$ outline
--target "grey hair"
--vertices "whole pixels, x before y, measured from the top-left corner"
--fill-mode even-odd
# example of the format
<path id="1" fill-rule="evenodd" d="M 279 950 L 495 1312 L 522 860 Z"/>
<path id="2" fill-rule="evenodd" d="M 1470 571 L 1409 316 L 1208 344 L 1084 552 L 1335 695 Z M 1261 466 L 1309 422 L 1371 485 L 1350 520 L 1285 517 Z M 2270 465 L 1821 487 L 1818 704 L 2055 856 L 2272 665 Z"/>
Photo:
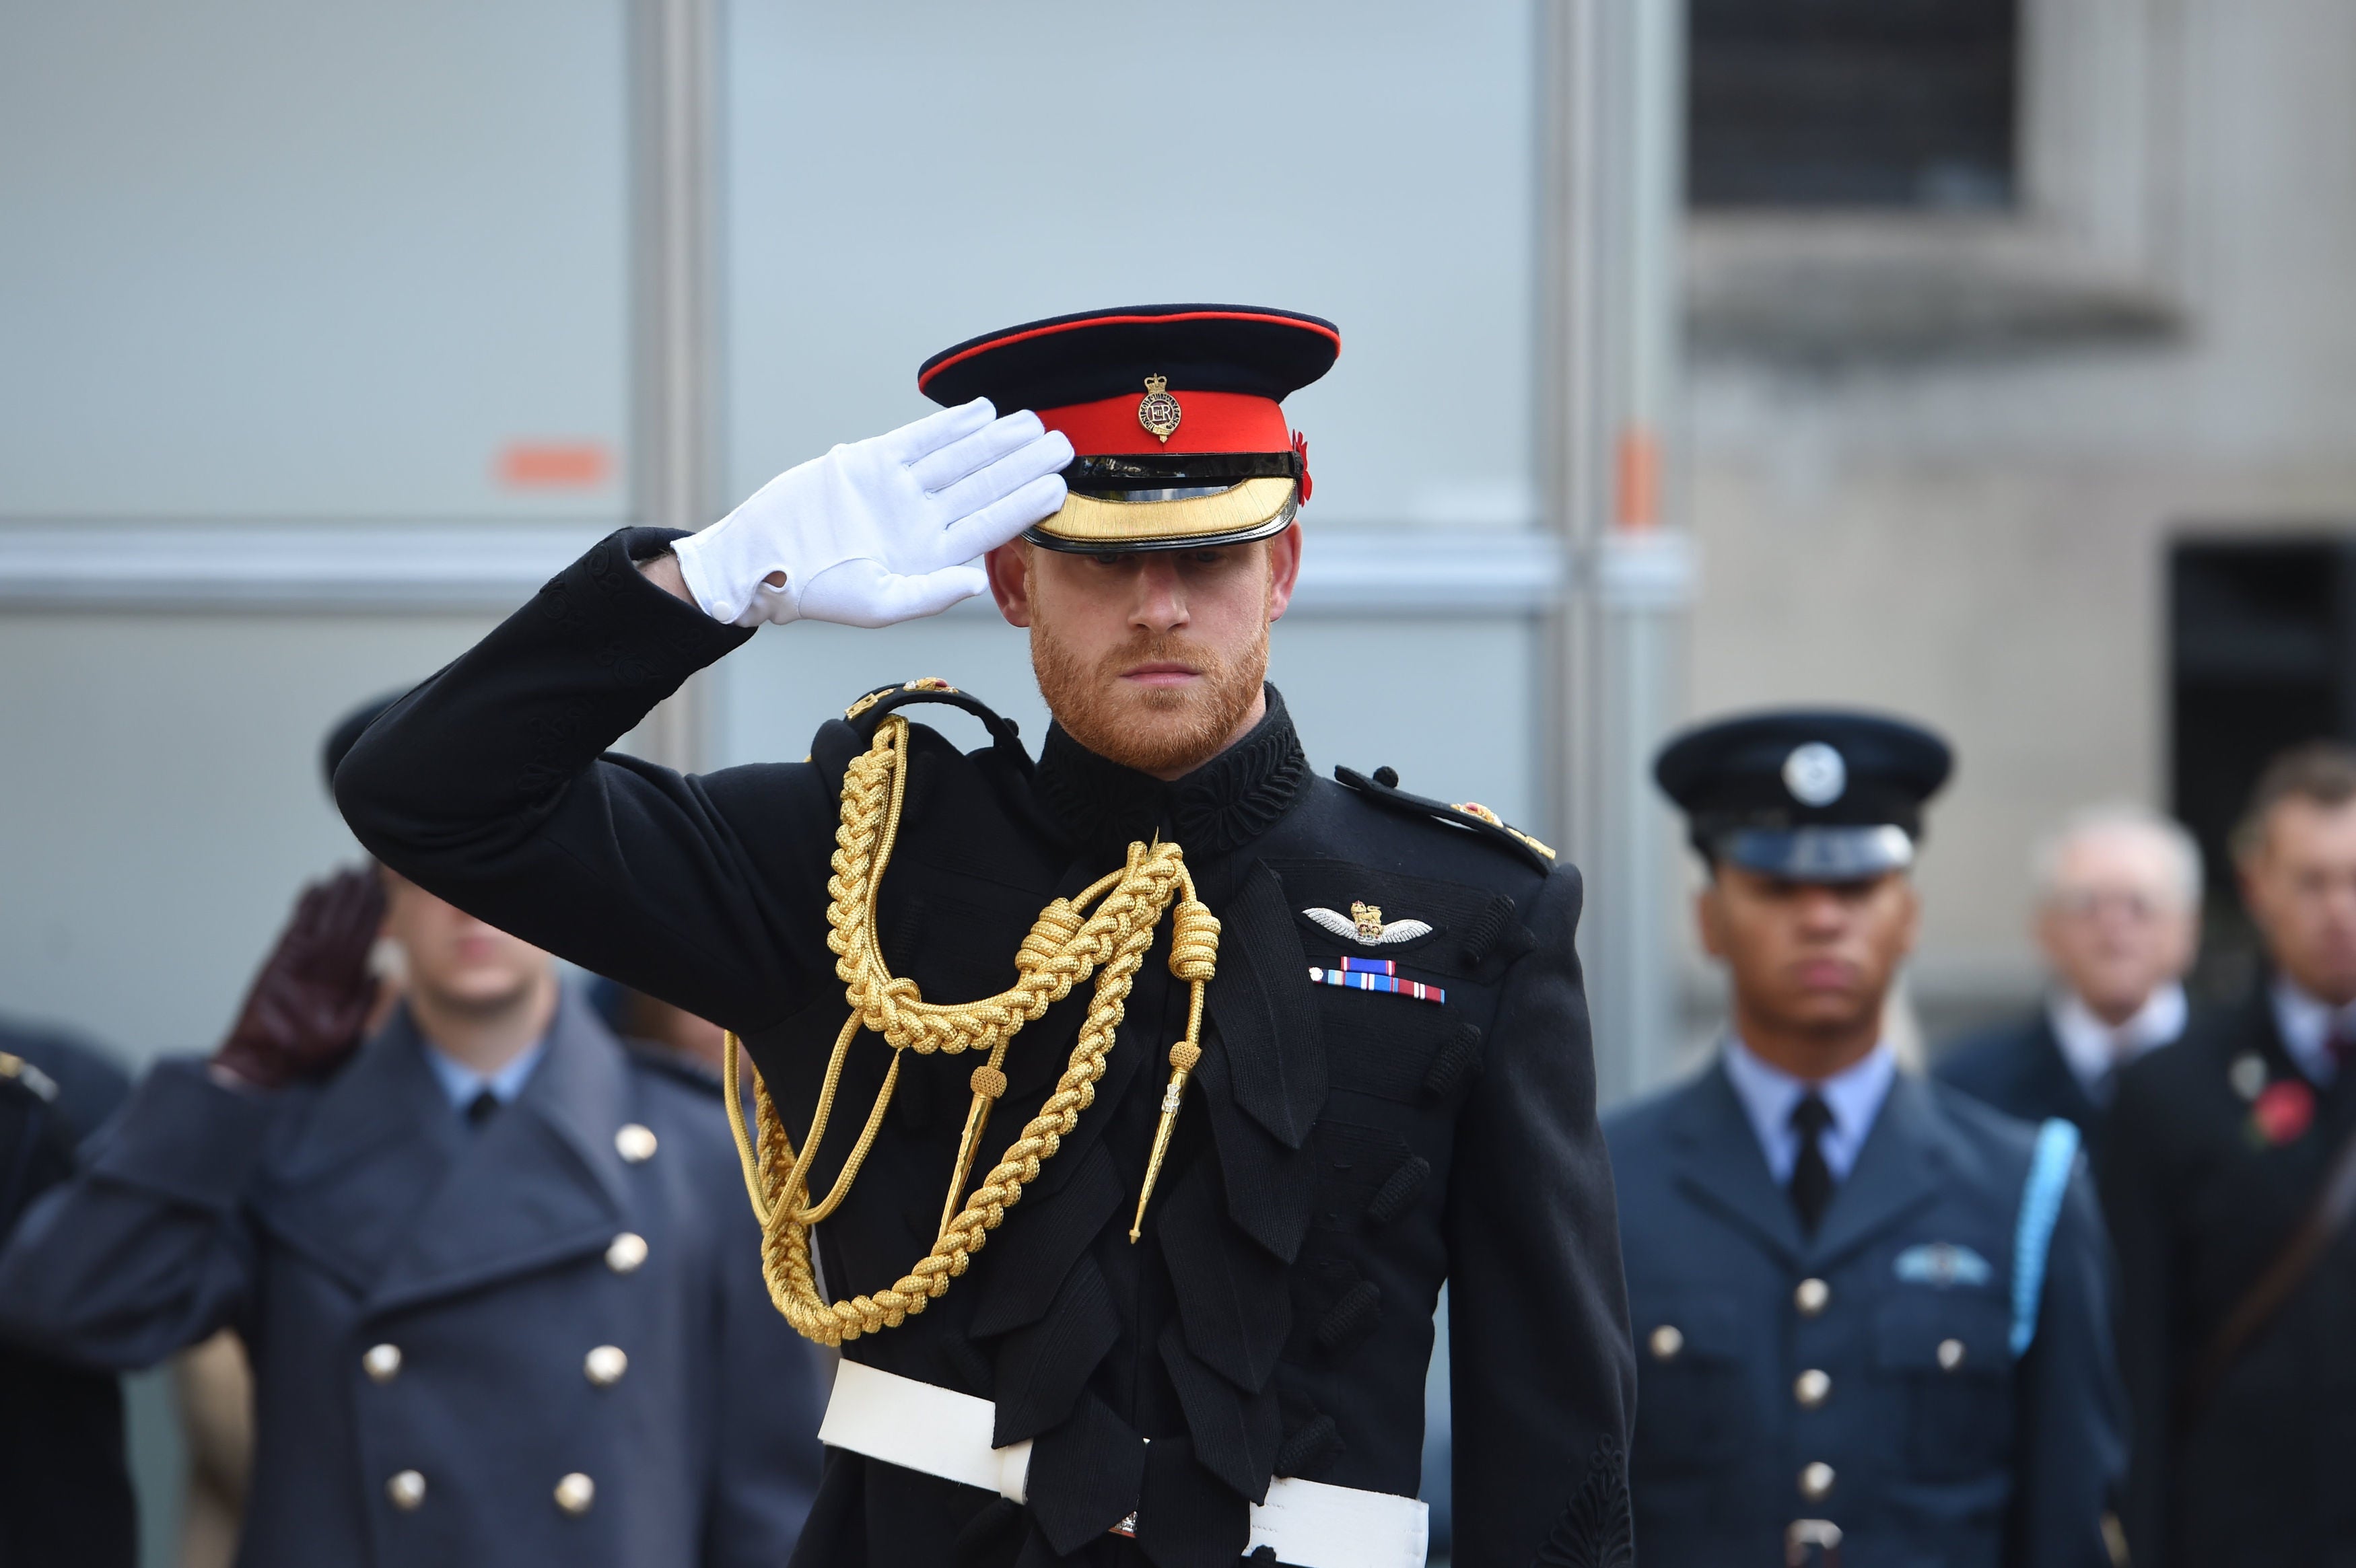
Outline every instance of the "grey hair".
<path id="1" fill-rule="evenodd" d="M 2030 863 L 2039 901 L 2050 901 L 2056 894 L 2062 860 L 2069 847 L 2083 837 L 2115 832 L 2130 832 L 2147 835 L 2160 844 L 2170 865 L 2175 890 L 2186 908 L 2198 908 L 2202 898 L 2204 868 L 2202 853 L 2191 834 L 2178 820 L 2141 804 L 2123 801 L 2091 805 L 2073 812 L 2037 844 Z"/>

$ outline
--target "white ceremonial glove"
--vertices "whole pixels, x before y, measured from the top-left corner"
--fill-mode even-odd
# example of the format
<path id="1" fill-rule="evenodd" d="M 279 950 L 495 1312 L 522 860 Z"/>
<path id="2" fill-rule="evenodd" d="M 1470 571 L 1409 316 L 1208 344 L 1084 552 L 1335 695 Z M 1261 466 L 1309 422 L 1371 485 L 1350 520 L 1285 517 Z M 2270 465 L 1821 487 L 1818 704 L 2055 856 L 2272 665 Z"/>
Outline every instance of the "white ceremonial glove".
<path id="1" fill-rule="evenodd" d="M 682 576 L 698 606 L 715 620 L 748 626 L 808 618 L 872 628 L 937 613 L 989 586 L 978 558 L 1062 507 L 1066 495 L 1059 471 L 1074 458 L 1070 443 L 1027 411 L 997 419 L 988 399 L 977 399 L 876 437 L 835 448 L 776 477 L 721 521 L 674 544 Z M 764 581 L 782 571 L 782 587 Z"/>

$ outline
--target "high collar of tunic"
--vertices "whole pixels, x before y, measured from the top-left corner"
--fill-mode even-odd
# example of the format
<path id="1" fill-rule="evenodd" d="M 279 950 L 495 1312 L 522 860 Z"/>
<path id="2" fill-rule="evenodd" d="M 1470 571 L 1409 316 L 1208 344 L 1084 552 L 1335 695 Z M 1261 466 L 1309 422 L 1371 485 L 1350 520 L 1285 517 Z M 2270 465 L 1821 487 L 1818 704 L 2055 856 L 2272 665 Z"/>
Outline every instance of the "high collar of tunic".
<path id="1" fill-rule="evenodd" d="M 1194 771 L 1168 783 L 1113 762 L 1087 750 L 1057 723 L 1051 725 L 1043 747 L 1036 780 L 1040 795 L 1079 849 L 1119 849 L 1136 840 L 1151 841 L 1157 833 L 1194 855 L 1220 855 L 1239 848 L 1268 829 L 1294 804 L 1308 782 L 1309 767 L 1280 692 L 1268 685 L 1266 715 L 1242 739 Z"/>

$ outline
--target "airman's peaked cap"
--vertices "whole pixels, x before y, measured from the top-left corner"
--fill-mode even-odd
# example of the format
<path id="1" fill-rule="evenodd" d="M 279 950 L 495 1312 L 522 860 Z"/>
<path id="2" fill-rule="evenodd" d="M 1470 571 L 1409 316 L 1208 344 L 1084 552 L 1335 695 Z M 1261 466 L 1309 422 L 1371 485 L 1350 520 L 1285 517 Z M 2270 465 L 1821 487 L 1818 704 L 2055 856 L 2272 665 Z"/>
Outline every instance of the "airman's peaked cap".
<path id="1" fill-rule="evenodd" d="M 1194 548 L 1264 539 L 1287 528 L 1311 492 L 1304 438 L 1290 430 L 1280 400 L 1326 373 L 1340 352 L 1339 330 L 1322 318 L 1276 309 L 1223 304 L 1158 304 L 1106 309 L 1023 324 L 962 342 L 928 358 L 919 369 L 919 389 L 946 407 L 987 396 L 1002 413 L 1027 407 L 1070 440 L 1076 457 L 1064 473 L 1070 496 L 1065 507 L 1024 536 L 1047 548 L 1090 553 Z"/>
<path id="2" fill-rule="evenodd" d="M 1655 760 L 1657 784 L 1687 815 L 1692 843 L 1706 858 L 1778 876 L 1814 881 L 1858 880 L 1910 866 L 1922 831 L 1922 805 L 1944 785 L 1952 769 L 1952 751 L 1940 737 L 1911 722 L 1874 714 L 1828 709 L 1787 709 L 1748 714 L 1699 725 L 1675 737 Z"/>

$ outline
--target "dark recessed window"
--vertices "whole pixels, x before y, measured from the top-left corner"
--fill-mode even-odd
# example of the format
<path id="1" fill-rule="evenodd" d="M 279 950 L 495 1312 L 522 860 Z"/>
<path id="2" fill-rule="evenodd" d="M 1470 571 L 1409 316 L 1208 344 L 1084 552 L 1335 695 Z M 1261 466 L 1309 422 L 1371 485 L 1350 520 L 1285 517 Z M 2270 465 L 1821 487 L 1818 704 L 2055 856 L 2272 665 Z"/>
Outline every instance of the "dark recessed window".
<path id="1" fill-rule="evenodd" d="M 2019 0 L 1689 0 L 1688 195 L 1699 207 L 1987 208 L 2009 207 L 2015 200 Z"/>

